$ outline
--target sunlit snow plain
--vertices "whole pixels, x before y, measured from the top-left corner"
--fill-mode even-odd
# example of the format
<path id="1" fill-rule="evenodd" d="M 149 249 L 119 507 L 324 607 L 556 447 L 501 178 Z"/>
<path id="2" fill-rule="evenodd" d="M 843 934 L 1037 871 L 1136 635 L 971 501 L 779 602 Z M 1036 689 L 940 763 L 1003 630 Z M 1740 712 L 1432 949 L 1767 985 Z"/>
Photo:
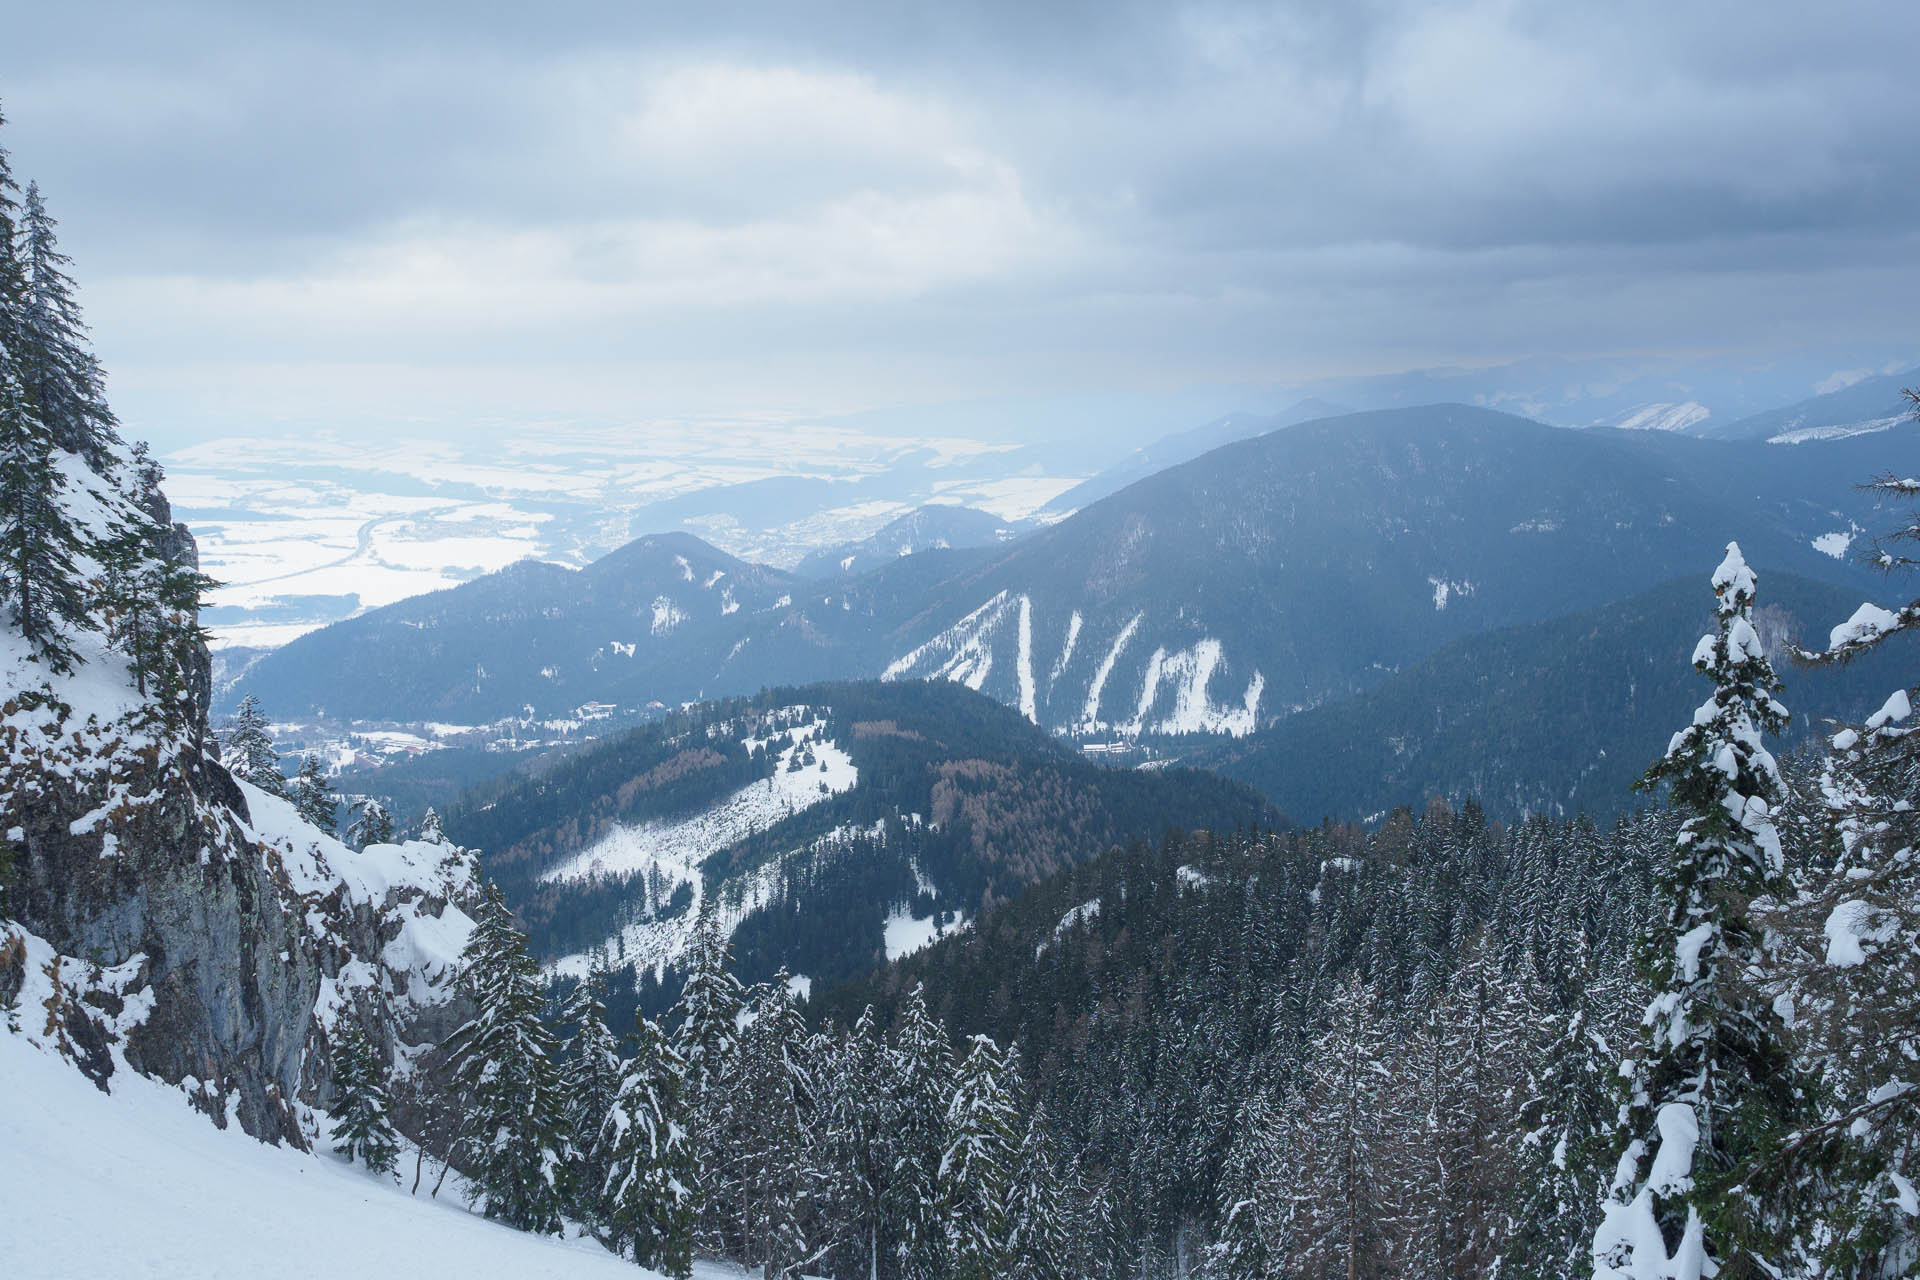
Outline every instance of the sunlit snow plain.
<path id="1" fill-rule="evenodd" d="M 223 585 L 211 597 L 210 625 L 220 645 L 274 646 L 340 617 L 454 585 L 528 557 L 579 566 L 643 534 L 684 529 L 744 559 L 789 568 L 811 550 L 861 538 L 926 502 L 974 506 L 1007 520 L 1026 519 L 1083 477 L 1040 473 L 1011 445 L 963 438 L 918 439 L 794 423 L 675 424 L 631 428 L 529 432 L 514 440 L 398 440 L 379 444 L 329 437 L 220 439 L 166 455 L 167 493 L 199 541 L 204 569 Z"/>

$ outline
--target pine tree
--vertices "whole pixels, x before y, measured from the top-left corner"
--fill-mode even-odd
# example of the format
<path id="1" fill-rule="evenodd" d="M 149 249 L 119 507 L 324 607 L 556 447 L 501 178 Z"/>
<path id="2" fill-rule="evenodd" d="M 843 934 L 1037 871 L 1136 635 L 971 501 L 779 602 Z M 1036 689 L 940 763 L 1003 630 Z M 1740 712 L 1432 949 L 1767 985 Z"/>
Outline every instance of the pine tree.
<path id="1" fill-rule="evenodd" d="M 115 465 L 110 446 L 118 442 L 114 417 L 106 406 L 101 369 L 86 343 L 86 329 L 75 294 L 75 283 L 67 271 L 72 261 L 58 250 L 54 219 L 49 215 L 36 183 L 28 185 L 23 206 L 21 269 L 25 288 L 20 311 L 19 357 L 26 371 L 26 391 L 49 428 L 57 447 L 81 455 L 96 472 L 109 473 Z"/>
<path id="2" fill-rule="evenodd" d="M 288 789 L 267 719 L 253 694 L 243 697 L 226 729 L 222 761 L 234 776 L 272 794 L 286 797 Z"/>
<path id="3" fill-rule="evenodd" d="M 1008 1208 L 1017 1158 L 1016 1114 L 1003 1054 L 990 1038 L 976 1035 L 956 1074 L 954 1092 L 947 1111 L 947 1140 L 938 1172 L 939 1201 L 945 1229 L 947 1255 L 954 1280 L 998 1280 L 1010 1273 L 1012 1234 Z"/>
<path id="4" fill-rule="evenodd" d="M 72 633 L 92 626 L 78 580 L 76 557 L 84 550 L 82 538 L 69 519 L 59 496 L 68 485 L 54 458 L 55 441 L 22 385 L 16 360 L 0 345 L 0 589 L 14 622 L 38 659 L 57 672 L 70 671 L 77 655 L 72 645 Z"/>
<path id="5" fill-rule="evenodd" d="M 864 1008 L 821 1072 L 822 1109 L 829 1184 L 823 1190 L 829 1221 L 826 1238 L 837 1242 L 838 1273 L 877 1276 L 893 1242 L 887 1237 L 885 1198 L 897 1149 L 889 1111 L 889 1054 L 875 1024 L 872 1006 Z"/>
<path id="6" fill-rule="evenodd" d="M 815 1087 L 806 1053 L 807 1031 L 783 969 L 772 982 L 756 990 L 752 1011 L 722 1085 L 726 1100 L 725 1155 L 727 1200 L 738 1217 L 742 1259 L 748 1266 L 761 1265 L 768 1277 L 781 1277 L 809 1257 L 807 1230 L 816 1180 L 810 1158 Z"/>
<path id="7" fill-rule="evenodd" d="M 303 757 L 300 769 L 289 789 L 289 796 L 304 821 L 329 835 L 334 834 L 336 818 L 337 798 L 328 781 L 318 755 L 308 753 Z"/>
<path id="8" fill-rule="evenodd" d="M 951 1048 L 944 1030 L 930 1018 L 922 987 L 916 984 L 904 999 L 896 1021 L 890 1058 L 887 1112 L 893 1136 L 894 1162 L 883 1194 L 884 1236 L 893 1242 L 899 1275 L 905 1280 L 939 1280 L 947 1274 L 947 1240 L 940 1207 L 940 1169 L 948 1138 L 948 1105 L 954 1084 Z"/>
<path id="9" fill-rule="evenodd" d="M 601 1146 L 604 1124 L 625 1075 L 618 1044 L 607 1024 L 604 997 L 607 974 L 596 968 L 577 984 L 560 1012 L 560 1021 L 573 1030 L 565 1049 L 563 1074 L 569 1129 L 575 1136 L 579 1167 L 572 1182 L 581 1196 L 583 1218 L 596 1221 L 600 1193 L 606 1182 L 607 1153 Z"/>
<path id="10" fill-rule="evenodd" d="M 394 824 L 390 812 L 374 797 L 364 797 L 356 805 L 356 816 L 346 832 L 346 843 L 362 850 L 371 845 L 392 843 L 394 839 Z"/>
<path id="11" fill-rule="evenodd" d="M 1012 1268 L 1008 1274 L 1018 1280 L 1069 1280 L 1065 1269 L 1069 1248 L 1069 1234 L 1062 1188 L 1058 1174 L 1054 1145 L 1044 1105 L 1035 1105 L 1017 1154 L 1009 1204 L 1010 1238 L 1007 1246 Z"/>
<path id="12" fill-rule="evenodd" d="M 1310 1276 L 1344 1276 L 1351 1280 L 1382 1273 L 1385 1261 L 1382 1222 L 1387 1218 L 1388 1200 L 1382 1179 L 1385 1144 L 1383 1129 L 1387 1086 L 1385 1029 L 1375 993 L 1357 974 L 1343 981 L 1327 999 L 1327 1026 L 1313 1050 L 1301 1092 L 1292 1100 L 1286 1124 L 1294 1159 L 1301 1164 L 1301 1176 L 1291 1190 L 1290 1265 Z"/>
<path id="13" fill-rule="evenodd" d="M 523 1230 L 549 1234 L 560 1232 L 574 1150 L 567 1131 L 566 1098 L 557 1062 L 555 1040 L 540 1016 L 544 1000 L 539 972 L 496 886 L 489 885 L 479 906 L 474 928 L 462 957 L 461 988 L 477 1012 L 446 1041 L 451 1072 L 464 1104 L 463 1147 L 471 1156 L 472 1198 L 484 1202 L 486 1215 Z"/>
<path id="14" fill-rule="evenodd" d="M 387 1068 L 351 1013 L 345 1013 L 336 1024 L 330 1052 L 335 1098 L 332 1108 L 335 1146 L 350 1160 L 359 1158 L 372 1173 L 387 1173 L 393 1168 L 400 1149 L 400 1140 L 391 1123 Z"/>
<path id="15" fill-rule="evenodd" d="M 1793 948 L 1780 995 L 1792 1003 L 1796 1057 L 1810 1064 L 1819 1106 L 1770 1153 L 1760 1178 L 1787 1198 L 1798 1216 L 1794 1257 L 1811 1275 L 1878 1278 L 1920 1258 L 1920 1087 L 1913 1064 L 1920 1059 L 1920 1026 L 1915 994 L 1920 991 L 1920 738 L 1914 717 L 1919 686 L 1894 690 L 1874 716 L 1835 732 L 1816 776 L 1813 828 L 1808 834 L 1821 851 L 1802 872 L 1808 890 L 1770 912 L 1768 921 Z M 1828 649 L 1797 655 L 1819 665 L 1848 662 L 1920 623 L 1920 599 L 1892 612 L 1868 603 L 1830 633 Z M 1909 509 L 1902 525 L 1875 540 L 1869 561 L 1889 574 L 1910 579 L 1920 562 L 1906 546 L 1920 541 L 1920 510 Z M 1920 481 L 1888 473 L 1866 487 L 1890 499 L 1920 500 Z M 1906 392 L 1920 418 L 1920 389 Z"/>
<path id="16" fill-rule="evenodd" d="M 1517 1197 L 1502 1273 L 1530 1280 L 1561 1280 L 1590 1266 L 1592 1239 L 1606 1185 L 1602 1166 L 1614 1119 L 1614 1083 L 1619 1063 L 1619 1037 L 1609 1034 L 1608 1013 L 1632 1004 L 1625 974 L 1609 975 L 1583 964 L 1577 970 L 1580 994 L 1572 1011 L 1560 1013 L 1520 1118 L 1525 1127 L 1515 1185 Z"/>
<path id="17" fill-rule="evenodd" d="M 435 808 L 430 805 L 421 819 L 417 839 L 430 843 L 448 843 L 442 821 Z"/>
<path id="18" fill-rule="evenodd" d="M 680 1280 L 691 1274 L 695 1208 L 695 1177 L 689 1140 L 683 1122 L 682 1080 L 686 1066 L 656 1026 L 638 1018 L 633 1052 L 595 1141 L 605 1163 L 605 1176 L 599 1187 L 600 1213 L 616 1248 L 641 1266 L 654 1268 Z"/>
<path id="19" fill-rule="evenodd" d="M 1748 1161 L 1788 1113 L 1792 1089 L 1776 1014 L 1745 988 L 1746 974 L 1762 957 L 1745 904 L 1772 888 L 1785 863 L 1772 816 L 1784 789 L 1776 763 L 1762 743 L 1762 734 L 1783 730 L 1788 715 L 1777 699 L 1778 683 L 1752 621 L 1756 580 L 1734 543 L 1711 579 L 1718 605 L 1718 631 L 1700 640 L 1693 664 L 1714 683 L 1714 691 L 1643 779 L 1645 786 L 1671 782 L 1673 803 L 1685 813 L 1670 860 L 1658 879 L 1667 914 L 1644 952 L 1655 995 L 1647 1010 L 1642 1056 L 1633 1062 L 1615 1143 L 1620 1159 L 1593 1245 L 1596 1280 L 1699 1280 L 1746 1258 L 1766 1227 L 1759 1207 L 1739 1185 Z"/>
<path id="20" fill-rule="evenodd" d="M 736 1219 L 725 1207 L 723 1135 L 727 1120 L 723 1084 L 737 1053 L 742 996 L 739 981 L 726 971 L 729 957 L 726 939 L 711 916 L 704 916 L 696 925 L 689 956 L 690 970 L 675 1008 L 674 1049 L 685 1066 L 685 1100 L 695 1182 L 696 1246 L 715 1253 L 723 1247 L 725 1226 Z"/>

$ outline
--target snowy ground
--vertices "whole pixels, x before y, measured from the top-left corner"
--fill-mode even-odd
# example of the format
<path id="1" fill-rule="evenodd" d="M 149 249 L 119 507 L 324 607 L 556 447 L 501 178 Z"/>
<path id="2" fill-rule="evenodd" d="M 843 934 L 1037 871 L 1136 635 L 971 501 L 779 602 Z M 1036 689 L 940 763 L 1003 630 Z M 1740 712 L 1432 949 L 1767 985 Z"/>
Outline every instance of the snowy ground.
<path id="1" fill-rule="evenodd" d="M 180 1092 L 124 1071 L 116 1074 L 114 1095 L 103 1095 L 68 1063 L 33 1048 L 20 1036 L 0 1032 L 0 1203 L 6 1206 L 4 1273 L 34 1280 L 245 1277 L 458 1276 L 465 1280 L 618 1277 L 628 1280 L 653 1275 L 609 1254 L 592 1240 L 538 1239 L 487 1221 L 447 1198 L 409 1197 L 404 1189 L 336 1160 L 263 1145 L 234 1129 L 222 1132 L 187 1106 Z M 714 1280 L 734 1272 L 701 1271 Z"/>

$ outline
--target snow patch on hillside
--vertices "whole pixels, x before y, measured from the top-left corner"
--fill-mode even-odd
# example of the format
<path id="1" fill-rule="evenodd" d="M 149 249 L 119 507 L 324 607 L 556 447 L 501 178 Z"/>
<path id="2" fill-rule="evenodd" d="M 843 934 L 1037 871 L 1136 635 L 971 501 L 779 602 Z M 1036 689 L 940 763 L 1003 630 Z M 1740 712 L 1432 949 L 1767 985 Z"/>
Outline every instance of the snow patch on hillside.
<path id="1" fill-rule="evenodd" d="M 1072 659 L 1083 624 L 1082 616 L 1077 609 L 1071 613 L 1061 652 L 1052 668 L 1049 678 L 1050 686 L 1058 681 Z"/>
<path id="2" fill-rule="evenodd" d="M 1018 618 L 1018 652 L 1016 670 L 1020 713 L 1029 721 L 1038 724 L 1033 666 L 1033 634 L 1031 600 L 1024 593 L 1020 598 L 1020 608 Z"/>
<path id="3" fill-rule="evenodd" d="M 1812 442 L 1836 440 L 1888 431 L 1909 420 L 1909 415 L 1904 414 L 1847 424 L 1837 424 L 1809 427 L 1794 427 L 1769 437 L 1767 443 L 1779 445 L 1794 445 Z"/>
<path id="4" fill-rule="evenodd" d="M 664 595 L 655 598 L 651 606 L 650 633 L 657 637 L 671 632 L 686 620 L 687 614 L 673 601 Z"/>
<path id="5" fill-rule="evenodd" d="M 1145 732 L 1169 735 L 1203 733 L 1245 736 L 1256 728 L 1258 707 L 1264 688 L 1264 677 L 1257 669 L 1249 682 L 1240 705 L 1214 704 L 1207 690 L 1224 657 L 1222 643 L 1211 636 L 1186 649 L 1171 653 L 1157 647 L 1148 663 L 1134 717 L 1128 722 L 1114 727 L 1117 732 L 1133 737 Z M 1157 722 L 1148 718 L 1161 697 L 1162 685 L 1171 686 L 1175 694 L 1173 708 Z"/>
<path id="6" fill-rule="evenodd" d="M 1121 631 L 1097 668 L 1088 689 L 1079 728 L 1092 731 L 1100 726 L 1099 711 L 1104 689 L 1116 664 L 1144 618 L 1144 614 L 1136 614 Z"/>
<path id="7" fill-rule="evenodd" d="M 1444 611 L 1453 596 L 1472 596 L 1475 591 L 1475 584 L 1469 581 L 1453 581 L 1443 578 L 1430 576 L 1427 580 L 1432 588 L 1432 598 L 1435 611 Z"/>
<path id="8" fill-rule="evenodd" d="M 1813 539 L 1811 544 L 1814 549 L 1837 560 L 1845 558 L 1858 531 L 1858 526 L 1848 531 L 1834 531 L 1823 534 Z"/>
<path id="9" fill-rule="evenodd" d="M 1003 590 L 957 622 L 889 664 L 882 672 L 881 680 L 890 681 L 915 675 L 958 682 L 977 691 L 983 686 L 993 667 L 993 643 L 1014 602 L 1009 591 Z M 1031 608 L 1025 595 L 1018 598 L 1024 608 Z"/>
<path id="10" fill-rule="evenodd" d="M 1631 412 L 1615 425 L 1622 430 L 1683 431 L 1707 420 L 1711 415 L 1710 410 L 1698 402 L 1690 400 L 1682 403 L 1656 403 L 1647 405 Z"/>
<path id="11" fill-rule="evenodd" d="M 924 949 L 940 939 L 965 930 L 971 923 L 963 913 L 944 928 L 938 924 L 936 915 L 916 920 L 910 908 L 902 907 L 890 914 L 884 922 L 884 943 L 888 962 L 896 961 Z"/>

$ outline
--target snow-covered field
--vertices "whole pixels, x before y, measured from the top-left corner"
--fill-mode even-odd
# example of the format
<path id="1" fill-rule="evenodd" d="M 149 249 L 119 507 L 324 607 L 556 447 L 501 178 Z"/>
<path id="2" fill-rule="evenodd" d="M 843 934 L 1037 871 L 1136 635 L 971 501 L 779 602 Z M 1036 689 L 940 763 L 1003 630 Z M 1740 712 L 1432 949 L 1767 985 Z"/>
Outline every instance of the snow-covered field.
<path id="1" fill-rule="evenodd" d="M 339 617 L 459 583 L 531 556 L 577 567 L 641 534 L 684 528 L 748 560 L 789 567 L 813 549 L 861 539 L 929 500 L 972 505 L 1008 520 L 1025 519 L 1084 477 L 1004 473 L 1028 467 L 1008 444 L 955 437 L 928 440 L 800 424 L 729 423 L 714 433 L 669 423 L 614 430 L 555 430 L 505 443 L 432 440 L 350 441 L 322 434 L 296 439 L 224 438 L 167 455 L 169 496 L 200 542 L 203 567 L 223 585 L 213 596 L 215 634 L 220 645 L 277 645 Z M 771 504 L 740 485 L 812 485 L 803 498 Z"/>

